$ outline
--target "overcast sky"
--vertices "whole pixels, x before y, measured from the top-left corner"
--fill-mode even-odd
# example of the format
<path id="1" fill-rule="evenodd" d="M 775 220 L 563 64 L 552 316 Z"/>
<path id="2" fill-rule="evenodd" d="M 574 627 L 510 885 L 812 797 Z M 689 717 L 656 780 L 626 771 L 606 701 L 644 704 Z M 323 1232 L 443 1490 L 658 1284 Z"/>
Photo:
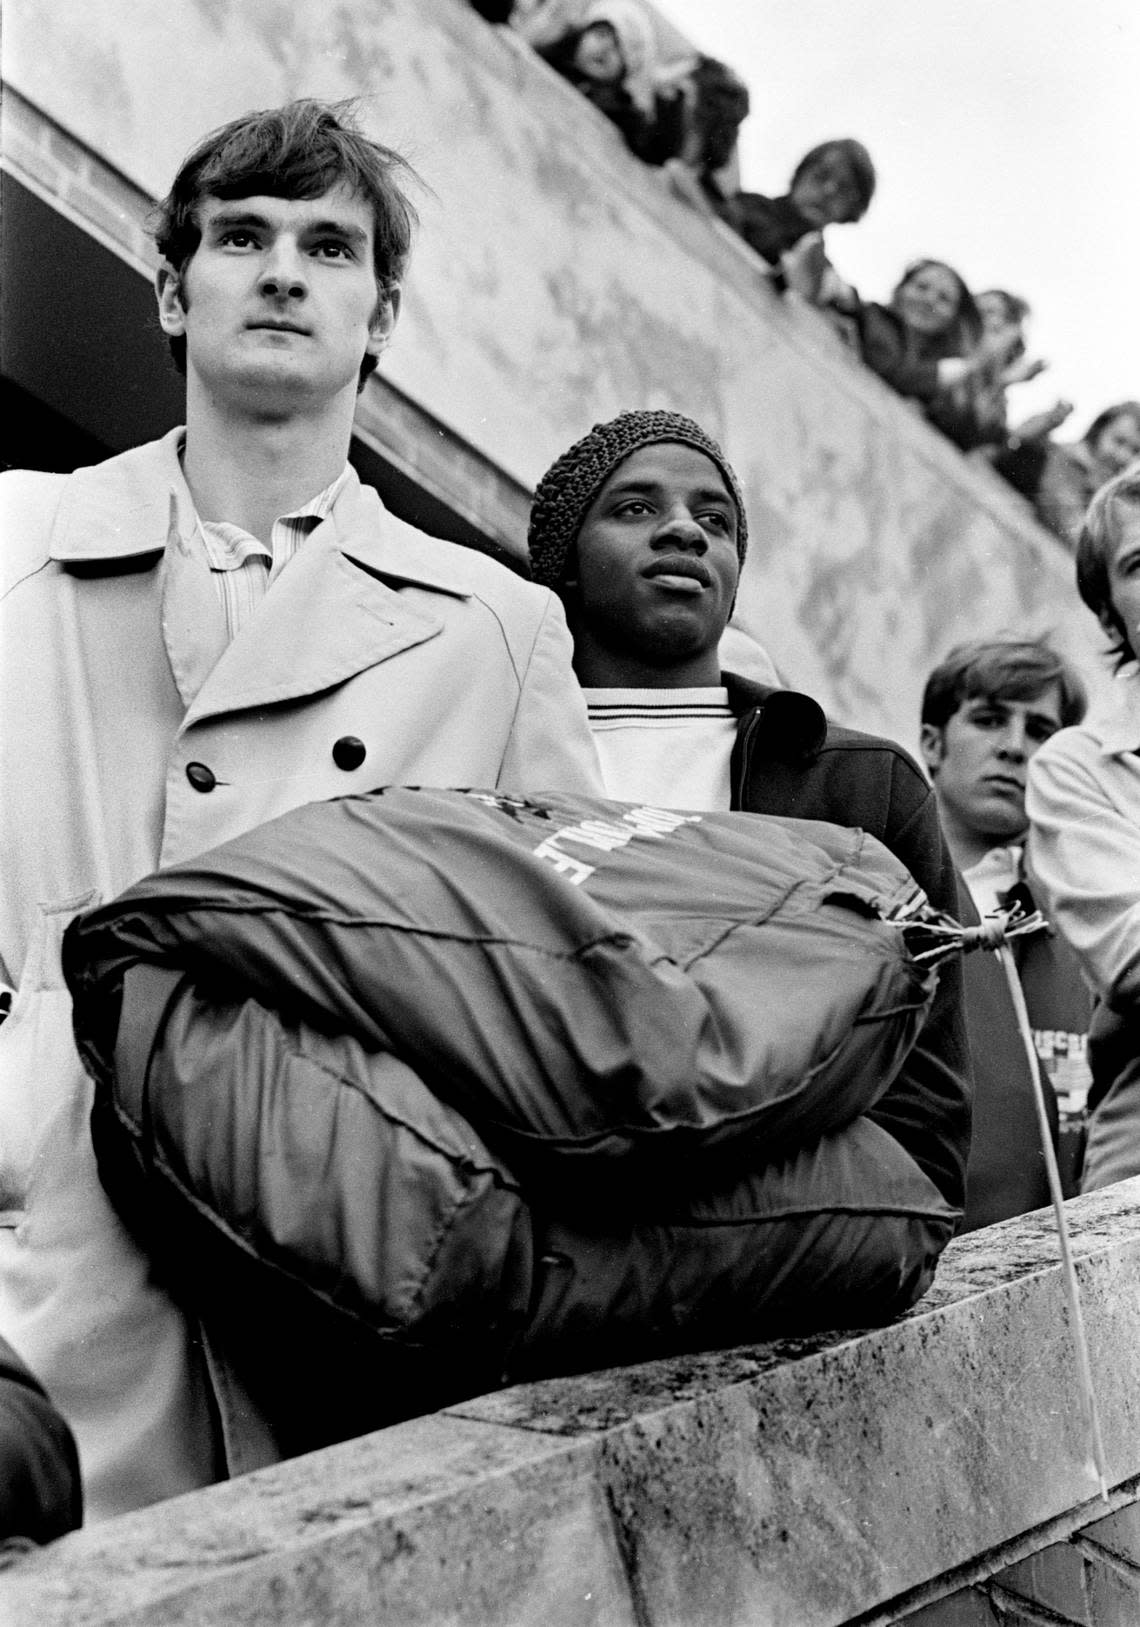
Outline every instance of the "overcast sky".
<path id="1" fill-rule="evenodd" d="M 1061 435 L 1075 438 L 1102 407 L 1140 392 L 1140 0 L 654 0 L 696 45 L 732 64 L 749 84 L 753 106 L 741 134 L 742 180 L 749 189 L 774 194 L 784 191 L 796 160 L 812 145 L 831 136 L 855 135 L 869 147 L 880 177 L 876 198 L 862 223 L 828 231 L 829 252 L 840 271 L 869 298 L 886 299 L 908 260 L 925 255 L 949 261 L 975 290 L 1004 285 L 1032 304 L 1031 350 L 1052 363 L 1039 379 L 1012 392 L 1010 408 L 1015 419 L 1062 396 L 1076 408 Z"/>

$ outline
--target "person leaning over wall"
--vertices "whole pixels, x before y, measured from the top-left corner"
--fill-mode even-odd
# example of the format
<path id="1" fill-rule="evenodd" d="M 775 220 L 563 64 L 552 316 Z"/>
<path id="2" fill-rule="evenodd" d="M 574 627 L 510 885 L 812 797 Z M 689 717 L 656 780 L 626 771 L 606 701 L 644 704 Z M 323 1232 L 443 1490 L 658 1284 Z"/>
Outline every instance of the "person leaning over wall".
<path id="1" fill-rule="evenodd" d="M 895 742 L 831 725 L 811 697 L 720 673 L 716 650 L 732 608 L 747 543 L 747 516 L 738 481 L 719 447 L 700 427 L 679 413 L 628 412 L 594 428 L 553 463 L 536 488 L 528 542 L 534 578 L 560 594 L 574 640 L 574 667 L 584 688 L 609 796 L 675 808 L 734 809 L 860 827 L 884 843 L 903 862 L 937 908 L 958 915 L 958 881 L 931 789 L 915 762 Z M 972 1085 L 958 964 L 944 968 L 931 1012 L 899 1076 L 869 1116 L 895 1138 L 956 1209 L 963 1208 Z"/>
<path id="2" fill-rule="evenodd" d="M 675 77 L 677 113 L 673 146 L 665 155 L 665 170 L 670 186 L 677 195 L 703 212 L 719 215 L 730 222 L 733 203 L 739 188 L 739 158 L 737 147 L 739 130 L 751 107 L 747 85 L 733 69 L 717 59 L 702 54 L 691 64 L 683 65 Z"/>
<path id="3" fill-rule="evenodd" d="M 1077 545 L 1077 581 L 1080 594 L 1107 636 L 1115 670 L 1110 691 L 1081 724 L 1058 732 L 1036 755 L 1029 771 L 1027 806 L 1030 822 L 1029 858 L 1049 898 L 1055 922 L 1069 942 L 1099 998 L 1090 1033 L 1090 1121 L 1081 1190 L 1089 1191 L 1140 1173 L 1140 467 L 1135 466 L 1101 488 L 1090 505 Z"/>
<path id="4" fill-rule="evenodd" d="M 876 188 L 876 175 L 869 152 L 860 142 L 850 138 L 828 140 L 810 149 L 795 167 L 787 193 L 774 198 L 741 189 L 730 201 L 723 215 L 745 240 L 771 267 L 778 267 L 784 255 L 810 234 L 819 233 L 829 225 L 858 222 L 867 213 Z"/>
<path id="5" fill-rule="evenodd" d="M 139 1506 L 274 1457 L 255 1412 L 237 1400 L 101 1193 L 90 1138 L 91 1089 L 75 1049 L 58 951 L 68 921 L 156 868 L 200 852 L 291 808 L 380 783 L 598 789 L 597 766 L 561 609 L 554 597 L 479 554 L 428 537 L 390 515 L 346 463 L 357 394 L 393 336 L 414 223 L 404 159 L 363 134 L 347 109 L 303 101 L 241 117 L 207 137 L 185 161 L 158 212 L 157 316 L 186 382 L 186 428 L 70 476 L 14 471 L 0 480 L 5 516 L 0 831 L 8 879 L 0 919 L 0 977 L 18 991 L 0 1034 L 6 1202 L 16 1222 L 0 1229 L 0 1328 L 46 1388 L 77 1436 L 89 1519 Z"/>
<path id="6" fill-rule="evenodd" d="M 1085 687 L 1066 661 L 1043 640 L 988 639 L 956 647 L 932 670 L 924 689 L 921 712 L 921 752 L 933 782 L 946 839 L 980 918 L 1007 906 L 1036 911 L 1035 883 L 1025 863 L 1025 779 L 1031 758 L 1057 729 L 1079 722 L 1086 708 Z M 1035 1097 L 1037 1082 L 1030 1073 L 1004 964 L 991 955 L 972 954 L 964 961 L 965 997 L 975 1068 L 974 1122 L 968 1167 L 965 1230 L 1043 1206 L 1050 1200 Z M 1055 1137 L 1060 1123 L 1060 1162 L 1067 1195 L 1074 1193 L 1082 1148 L 1088 1081 L 1086 1042 L 1092 1000 L 1068 944 L 1051 927 L 1013 942 L 1016 971 L 1028 1010 Z"/>
<path id="7" fill-rule="evenodd" d="M 1063 443 L 1047 440 L 1039 446 L 1028 484 L 1022 488 L 1034 503 L 1040 521 L 1075 552 L 1088 506 L 1099 489 L 1140 458 L 1140 401 L 1124 401 L 1098 412 L 1079 442 Z"/>
<path id="8" fill-rule="evenodd" d="M 898 394 L 915 402 L 929 421 L 964 451 L 983 443 L 988 432 L 984 414 L 980 415 L 973 394 L 974 381 L 989 369 L 1002 365 L 1017 343 L 1016 330 L 986 337 L 973 295 L 962 276 L 945 262 L 921 258 L 907 267 L 886 305 L 863 300 L 850 285 L 826 282 L 814 299 L 849 332 L 864 363 Z"/>
<path id="9" fill-rule="evenodd" d="M 1009 420 L 1008 391 L 1041 375 L 1049 365 L 1045 359 L 1028 355 L 1024 331 L 1031 309 L 1023 297 L 997 287 L 977 294 L 976 302 L 988 351 L 992 347 L 981 369 L 969 378 L 963 390 L 971 404 L 976 424 L 974 450 L 979 458 L 988 461 L 1013 488 L 1031 499 L 1039 479 L 1051 434 L 1070 416 L 1072 404 L 1060 399 L 1012 425 Z"/>
<path id="10" fill-rule="evenodd" d="M 530 31 L 530 41 L 539 56 L 619 129 L 629 150 L 646 164 L 659 165 L 672 154 L 681 139 L 683 112 L 679 87 L 674 81 L 661 81 L 655 58 L 655 38 L 649 13 L 635 0 L 591 0 L 574 22 L 549 38 L 547 29 L 550 19 Z"/>

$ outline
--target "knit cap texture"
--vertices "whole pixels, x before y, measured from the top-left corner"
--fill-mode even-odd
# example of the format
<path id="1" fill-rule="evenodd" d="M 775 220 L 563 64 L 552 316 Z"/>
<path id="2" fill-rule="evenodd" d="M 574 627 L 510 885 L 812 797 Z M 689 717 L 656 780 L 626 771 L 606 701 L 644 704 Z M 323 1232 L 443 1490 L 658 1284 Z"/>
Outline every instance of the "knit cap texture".
<path id="1" fill-rule="evenodd" d="M 692 447 L 709 457 L 721 473 L 738 512 L 737 551 L 742 567 L 747 549 L 747 516 L 740 486 L 720 447 L 692 419 L 668 410 L 622 412 L 617 418 L 596 425 L 554 462 L 538 483 L 530 515 L 528 542 L 533 580 L 557 591 L 564 577 L 570 555 L 590 505 L 617 466 L 637 450 L 657 443 L 677 443 Z"/>

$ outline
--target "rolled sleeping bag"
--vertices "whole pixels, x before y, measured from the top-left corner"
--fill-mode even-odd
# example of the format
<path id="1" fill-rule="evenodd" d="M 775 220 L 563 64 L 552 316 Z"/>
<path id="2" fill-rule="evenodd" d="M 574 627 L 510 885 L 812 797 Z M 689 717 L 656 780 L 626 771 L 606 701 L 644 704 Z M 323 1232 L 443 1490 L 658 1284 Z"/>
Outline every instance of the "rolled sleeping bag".
<path id="1" fill-rule="evenodd" d="M 850 1122 L 888 1091 L 930 1005 L 935 974 L 912 961 L 895 918 L 922 899 L 908 873 L 887 849 L 861 830 L 751 814 L 685 814 L 569 794 L 522 798 L 495 792 L 390 789 L 302 807 L 194 861 L 160 872 L 71 924 L 64 939 L 64 969 L 73 994 L 77 1043 L 95 1079 L 110 1082 L 125 971 L 137 963 L 184 971 L 218 1000 L 254 1000 L 290 1022 L 345 1036 L 406 1063 L 435 1097 L 462 1115 L 521 1181 L 542 1181 L 572 1202 L 587 1173 L 592 1194 L 667 1195 L 676 1179 L 707 1178 L 777 1160 Z"/>

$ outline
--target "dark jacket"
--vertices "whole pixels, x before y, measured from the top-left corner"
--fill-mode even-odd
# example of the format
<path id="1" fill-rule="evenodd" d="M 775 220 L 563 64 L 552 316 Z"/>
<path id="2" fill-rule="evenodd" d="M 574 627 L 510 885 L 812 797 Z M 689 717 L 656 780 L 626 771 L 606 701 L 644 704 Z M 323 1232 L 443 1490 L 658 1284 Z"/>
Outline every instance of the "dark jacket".
<path id="1" fill-rule="evenodd" d="M 770 265 L 778 265 L 783 254 L 816 228 L 801 212 L 788 196 L 770 198 L 761 194 L 741 191 L 731 200 L 724 216 L 744 240 Z"/>
<path id="2" fill-rule="evenodd" d="M 992 426 L 981 419 L 968 385 L 945 388 L 939 383 L 938 362 L 955 352 L 944 349 L 938 341 L 927 345 L 890 306 L 858 301 L 846 311 L 856 330 L 859 349 L 864 363 L 900 395 L 919 401 L 929 422 L 962 450 L 969 450 L 992 439 Z"/>
<path id="3" fill-rule="evenodd" d="M 817 702 L 791 691 L 775 691 L 726 673 L 723 678 L 739 722 L 732 762 L 732 806 L 741 810 L 858 826 L 877 838 L 903 862 L 935 907 L 960 919 L 959 878 L 940 826 L 933 789 L 911 757 L 896 742 L 829 724 Z M 963 1003 L 961 965 L 953 960 L 943 965 L 931 1012 L 901 1074 L 869 1116 L 896 1137 L 953 1206 L 963 1208 L 973 1082 Z"/>
<path id="4" fill-rule="evenodd" d="M 1092 1080 L 1088 1101 L 1089 1114 L 1086 1157 L 1080 1174 L 1080 1191 L 1093 1191 L 1140 1173 L 1140 1016 L 1135 1007 L 1116 1009 L 1098 1000 L 1090 1026 L 1087 1046 Z"/>
<path id="5" fill-rule="evenodd" d="M 1010 997 L 999 964 L 991 956 L 972 956 L 967 963 L 967 1011 L 977 1060 L 976 1147 L 971 1159 L 967 1205 L 967 1229 L 1043 1206 L 1050 1201 L 1031 1078 Z M 1079 1188 L 1089 1105 L 1084 1096 L 1089 1083 L 1088 1038 L 1095 1003 L 1071 946 L 1051 928 L 1013 940 L 1013 954 L 1034 1037 L 1065 1197 L 1075 1196 Z M 1025 872 L 1002 901 L 1031 913 L 1041 905 Z"/>
<path id="6" fill-rule="evenodd" d="M 1042 1207 L 1051 1201 L 1034 1095 L 1036 1087 L 1029 1068 L 1015 1010 L 1002 964 L 993 954 L 977 953 L 965 957 L 964 986 L 967 1019 L 975 1063 L 975 1090 L 973 1132 L 967 1179 L 966 1213 L 962 1229 L 968 1231 Z M 1015 940 L 1015 961 L 1034 1027 L 1043 1027 L 1050 984 L 1047 949 L 1030 948 L 1035 939 Z M 962 919 L 973 925 L 979 918 L 965 885 Z M 1057 1112 L 1051 1088 L 1045 1098 L 1055 1144 L 1057 1136 Z M 1031 911 L 1036 905 L 1023 887 L 1020 900 Z"/>
<path id="7" fill-rule="evenodd" d="M 28 1369 L 6 1342 L 0 1338 L 0 1541 L 17 1536 L 44 1544 L 81 1524 L 82 1510 L 78 1457 L 71 1431 Z"/>
<path id="8" fill-rule="evenodd" d="M 652 114 L 639 107 L 623 82 L 598 82 L 579 72 L 573 61 L 582 29 L 576 29 L 549 45 L 536 47 L 537 53 L 601 113 L 619 129 L 630 151 L 645 163 L 658 167 L 677 151 L 682 138 L 682 103 L 679 97 L 655 96 Z"/>

